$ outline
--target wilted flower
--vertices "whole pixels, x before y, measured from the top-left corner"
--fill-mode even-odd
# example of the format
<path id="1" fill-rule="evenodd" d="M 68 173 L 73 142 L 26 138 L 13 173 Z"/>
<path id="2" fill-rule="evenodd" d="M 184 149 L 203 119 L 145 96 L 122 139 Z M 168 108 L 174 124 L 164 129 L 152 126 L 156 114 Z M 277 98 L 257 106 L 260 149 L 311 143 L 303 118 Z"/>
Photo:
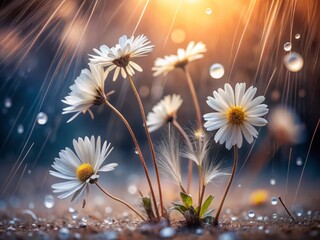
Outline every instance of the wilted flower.
<path id="1" fill-rule="evenodd" d="M 91 63 L 97 64 L 107 68 L 106 71 L 108 73 L 115 69 L 113 80 L 114 82 L 118 76 L 120 71 L 123 78 L 127 78 L 127 73 L 131 76 L 135 73 L 134 70 L 141 72 L 143 71 L 139 65 L 132 61 L 133 58 L 145 56 L 145 54 L 152 51 L 153 47 L 148 40 L 146 36 L 140 35 L 135 38 L 133 36 L 129 38 L 125 35 L 119 38 L 119 43 L 110 48 L 105 45 L 100 46 L 100 51 L 96 49 L 92 49 L 99 55 L 89 55 L 93 58 L 90 59 Z"/>
<path id="2" fill-rule="evenodd" d="M 292 110 L 284 106 L 281 106 L 271 110 L 269 118 L 269 122 L 268 126 L 271 133 L 279 142 L 283 144 L 287 143 L 291 144 L 295 144 L 299 143 L 303 141 L 303 134 L 304 126 L 300 122 L 296 113 Z"/>
<path id="3" fill-rule="evenodd" d="M 101 148 L 101 140 L 99 136 L 96 141 L 93 135 L 90 140 L 87 136 L 83 139 L 78 137 L 78 141 L 73 140 L 73 144 L 75 152 L 68 148 L 59 152 L 59 158 L 56 158 L 52 166 L 55 170 L 51 170 L 49 171 L 51 175 L 65 180 L 64 182 L 52 184 L 53 192 L 62 194 L 57 197 L 63 199 L 73 195 L 72 200 L 76 199 L 78 200 L 82 198 L 88 187 L 88 183 L 94 183 L 99 177 L 98 172 L 105 172 L 114 170 L 118 164 L 114 163 L 103 165 L 103 163 L 111 152 L 113 148 L 110 148 L 110 143 L 104 142 Z"/>
<path id="4" fill-rule="evenodd" d="M 172 95 L 168 95 L 163 98 L 159 103 L 154 106 L 152 110 L 154 112 L 150 112 L 147 116 L 147 124 L 149 132 L 152 132 L 158 129 L 163 126 L 163 125 L 176 119 L 176 113 L 177 111 L 180 107 L 183 101 L 180 96 L 181 95 L 174 94 Z"/>
<path id="5" fill-rule="evenodd" d="M 245 91 L 246 85 L 245 83 L 237 83 L 235 87 L 235 93 L 229 84 L 224 84 L 224 90 L 220 88 L 212 93 L 214 97 L 208 97 L 207 104 L 213 109 L 218 112 L 208 113 L 204 115 L 205 122 L 204 126 L 208 132 L 219 129 L 214 138 L 216 142 L 222 144 L 226 141 L 226 148 L 229 149 L 236 144 L 239 149 L 242 145 L 243 135 L 249 144 L 253 142 L 253 137 L 257 138 L 258 134 L 257 130 L 252 126 L 263 126 L 267 124 L 267 121 L 262 117 L 268 113 L 268 109 L 266 104 L 260 104 L 266 99 L 262 96 L 254 97 L 257 89 L 251 86 Z"/>
<path id="6" fill-rule="evenodd" d="M 162 74 L 165 75 L 169 72 L 178 67 L 182 67 L 183 68 L 189 62 L 199 59 L 203 57 L 203 53 L 207 50 L 205 45 L 201 42 L 196 43 L 192 41 L 188 45 L 186 49 L 186 50 L 179 48 L 177 51 L 177 55 L 174 55 L 164 56 L 164 58 L 158 58 L 155 60 L 155 64 L 152 70 L 155 71 L 153 75 L 153 76 L 157 76 Z"/>
<path id="7" fill-rule="evenodd" d="M 90 111 L 90 107 L 93 105 L 99 105 L 103 103 L 105 97 L 104 90 L 104 82 L 105 78 L 103 70 L 100 67 L 89 64 L 90 69 L 82 69 L 80 76 L 77 77 L 74 84 L 70 88 L 71 92 L 65 98 L 62 102 L 71 106 L 69 106 L 63 109 L 63 114 L 76 113 L 73 117 L 70 118 L 67 122 L 71 121 L 78 116 L 81 112 L 84 113 L 87 111 Z"/>

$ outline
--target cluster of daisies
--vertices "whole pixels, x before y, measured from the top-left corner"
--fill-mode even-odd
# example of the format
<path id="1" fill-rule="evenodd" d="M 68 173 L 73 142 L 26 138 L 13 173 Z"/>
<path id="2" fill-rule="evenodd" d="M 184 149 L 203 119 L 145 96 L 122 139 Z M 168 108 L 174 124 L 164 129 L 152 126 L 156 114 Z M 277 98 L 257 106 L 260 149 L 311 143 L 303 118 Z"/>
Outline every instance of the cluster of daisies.
<path id="1" fill-rule="evenodd" d="M 183 102 L 182 98 L 176 94 L 166 96 L 157 104 L 153 108 L 146 118 L 146 124 L 149 132 L 153 132 L 167 124 L 173 124 L 177 129 L 187 147 L 182 155 L 176 147 L 175 138 L 169 136 L 169 140 L 164 143 L 157 160 L 161 171 L 176 182 L 180 186 L 182 191 L 188 194 L 190 190 L 189 182 L 187 190 L 183 187 L 179 159 L 181 155 L 194 163 L 203 170 L 202 182 L 204 186 L 216 177 L 227 174 L 220 171 L 218 167 L 210 162 L 207 157 L 210 140 L 206 135 L 204 129 L 208 131 L 217 131 L 214 137 L 216 143 L 224 144 L 228 150 L 232 147 L 239 148 L 243 145 L 243 136 L 249 144 L 259 135 L 255 127 L 265 126 L 267 122 L 264 117 L 268 112 L 267 105 L 263 104 L 264 96 L 255 97 L 257 89 L 251 86 L 246 90 L 246 83 L 236 83 L 234 90 L 230 84 L 225 84 L 223 89 L 219 88 L 217 91 L 213 91 L 213 96 L 208 97 L 207 104 L 214 111 L 203 115 L 205 122 L 201 127 L 195 130 L 193 136 L 186 133 L 177 121 L 177 113 Z M 63 114 L 74 114 L 67 122 L 74 120 L 79 114 L 89 112 L 92 117 L 91 107 L 105 103 L 110 105 L 108 97 L 109 93 L 105 93 L 105 82 L 110 72 L 115 71 L 112 78 L 114 82 L 121 75 L 124 79 L 132 77 L 136 71 L 143 72 L 142 68 L 133 59 L 145 56 L 153 50 L 153 46 L 145 35 L 135 37 L 120 36 L 119 42 L 113 47 L 103 45 L 98 49 L 94 49 L 95 55 L 90 55 L 89 69 L 83 69 L 70 88 L 70 93 L 62 102 L 69 105 L 63 109 Z M 72 200 L 83 199 L 89 183 L 97 183 L 100 173 L 114 170 L 117 165 L 116 163 L 103 164 L 112 150 L 107 141 L 101 142 L 101 138 L 90 137 L 73 140 L 74 151 L 68 148 L 61 151 L 52 166 L 54 170 L 50 170 L 50 174 L 64 181 L 53 185 L 54 192 L 59 193 L 58 197 L 62 199 L 72 196 Z M 187 67 L 188 63 L 201 58 L 207 50 L 205 45 L 201 42 L 190 42 L 186 49 L 178 49 L 177 54 L 157 58 L 153 68 L 154 76 L 166 75 L 171 71 L 178 68 L 183 69 L 188 76 Z M 193 95 L 194 104 L 199 106 L 192 82 L 189 81 L 190 90 Z"/>

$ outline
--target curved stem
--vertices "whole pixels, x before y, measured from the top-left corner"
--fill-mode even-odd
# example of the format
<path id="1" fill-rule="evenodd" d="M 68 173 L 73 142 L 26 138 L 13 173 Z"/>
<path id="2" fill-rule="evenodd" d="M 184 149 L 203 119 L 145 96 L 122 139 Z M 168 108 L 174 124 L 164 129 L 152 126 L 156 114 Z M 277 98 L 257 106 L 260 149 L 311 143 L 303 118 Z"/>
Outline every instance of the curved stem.
<path id="1" fill-rule="evenodd" d="M 185 140 L 188 146 L 188 147 L 192 149 L 193 147 L 190 140 L 187 135 L 186 133 L 179 123 L 175 120 L 172 121 L 173 124 L 178 130 Z M 188 174 L 187 189 L 187 193 L 190 193 L 191 184 L 192 180 L 193 170 L 193 161 L 191 160 L 189 160 L 188 167 Z"/>
<path id="2" fill-rule="evenodd" d="M 186 66 L 182 68 L 184 71 L 186 75 L 188 86 L 190 90 L 190 91 L 193 101 L 196 112 L 197 122 L 197 126 L 198 130 L 201 129 L 202 129 L 202 125 L 201 114 L 199 103 L 197 97 L 197 96 L 193 82 L 189 72 Z"/>
<path id="3" fill-rule="evenodd" d="M 161 188 L 160 177 L 158 168 L 156 160 L 155 152 L 151 138 L 146 121 L 146 118 L 143 106 L 139 95 L 136 89 L 133 81 L 125 67 L 124 69 L 126 73 L 132 89 L 134 93 L 140 109 L 141 114 L 143 121 L 143 123 L 145 130 L 149 146 L 151 151 L 152 159 L 156 174 L 156 176 L 158 187 L 160 202 L 161 216 L 163 216 L 165 215 L 162 197 L 162 192 Z M 158 212 L 158 208 L 157 210 L 156 208 L 156 212 Z M 156 214 L 158 215 L 160 213 Z"/>
<path id="4" fill-rule="evenodd" d="M 201 167 L 202 169 L 201 165 L 198 165 L 198 202 L 200 206 L 201 196 L 201 194 L 202 190 L 201 192 L 202 180 L 202 171 Z"/>
<path id="5" fill-rule="evenodd" d="M 153 201 L 155 210 L 158 218 L 159 220 L 159 214 L 157 210 L 157 204 L 152 185 L 149 173 L 144 159 L 138 142 L 132 129 L 130 125 L 122 114 L 106 99 L 104 99 L 105 104 L 109 107 L 111 108 L 111 110 L 115 112 L 126 126 L 132 138 L 139 155 L 140 160 L 142 164 L 148 183 Z"/>
<path id="6" fill-rule="evenodd" d="M 232 172 L 231 176 L 230 176 L 228 184 L 223 197 L 221 201 L 213 223 L 214 226 L 217 226 L 218 224 L 218 219 L 224 202 L 230 187 L 235 174 L 237 164 L 238 156 L 238 148 L 236 144 L 234 147 L 234 161 L 233 165 Z"/>
<path id="7" fill-rule="evenodd" d="M 100 190 L 109 197 L 114 200 L 119 202 L 123 204 L 129 208 L 135 213 L 144 221 L 145 221 L 145 218 L 136 210 L 129 204 L 126 202 L 114 196 L 109 193 L 103 188 L 102 188 L 100 184 L 97 183 L 99 182 L 95 182 L 95 183 Z"/>

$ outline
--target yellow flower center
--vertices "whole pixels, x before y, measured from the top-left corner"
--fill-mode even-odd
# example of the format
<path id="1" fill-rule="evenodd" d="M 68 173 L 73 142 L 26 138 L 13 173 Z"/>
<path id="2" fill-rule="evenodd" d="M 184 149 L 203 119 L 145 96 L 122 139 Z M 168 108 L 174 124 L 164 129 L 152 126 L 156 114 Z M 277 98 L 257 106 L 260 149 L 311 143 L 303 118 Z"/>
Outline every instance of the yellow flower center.
<path id="1" fill-rule="evenodd" d="M 227 116 L 228 122 L 234 125 L 239 125 L 243 123 L 245 119 L 245 114 L 244 110 L 240 107 L 233 107 L 228 111 Z"/>
<path id="2" fill-rule="evenodd" d="M 88 163 L 84 163 L 82 164 L 77 168 L 76 173 L 79 180 L 83 182 L 87 180 L 89 178 L 94 174 L 94 170 L 92 166 Z"/>

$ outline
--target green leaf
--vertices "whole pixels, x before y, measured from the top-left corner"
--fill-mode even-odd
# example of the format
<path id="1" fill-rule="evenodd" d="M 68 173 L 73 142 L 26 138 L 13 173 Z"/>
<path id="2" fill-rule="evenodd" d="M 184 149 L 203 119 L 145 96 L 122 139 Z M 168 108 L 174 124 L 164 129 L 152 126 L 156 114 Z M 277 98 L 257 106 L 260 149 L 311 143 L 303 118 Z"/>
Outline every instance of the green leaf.
<path id="1" fill-rule="evenodd" d="M 170 209 L 175 210 L 183 214 L 183 216 L 186 210 L 187 212 L 187 208 L 185 206 L 181 205 L 177 205 L 173 207 Z"/>
<path id="2" fill-rule="evenodd" d="M 210 209 L 203 215 L 203 219 L 204 218 L 208 216 L 212 216 L 211 215 L 214 210 L 213 208 L 211 209 Z"/>
<path id="3" fill-rule="evenodd" d="M 202 218 L 204 214 L 205 214 L 211 203 L 213 199 L 213 196 L 211 195 L 209 195 L 207 199 L 205 201 L 201 207 L 200 213 L 199 217 L 200 215 L 200 218 Z"/>
<path id="4" fill-rule="evenodd" d="M 192 202 L 192 198 L 191 196 L 186 194 L 182 192 L 180 192 L 180 195 L 182 200 L 185 205 L 186 208 L 190 208 L 192 206 L 193 200 Z"/>

